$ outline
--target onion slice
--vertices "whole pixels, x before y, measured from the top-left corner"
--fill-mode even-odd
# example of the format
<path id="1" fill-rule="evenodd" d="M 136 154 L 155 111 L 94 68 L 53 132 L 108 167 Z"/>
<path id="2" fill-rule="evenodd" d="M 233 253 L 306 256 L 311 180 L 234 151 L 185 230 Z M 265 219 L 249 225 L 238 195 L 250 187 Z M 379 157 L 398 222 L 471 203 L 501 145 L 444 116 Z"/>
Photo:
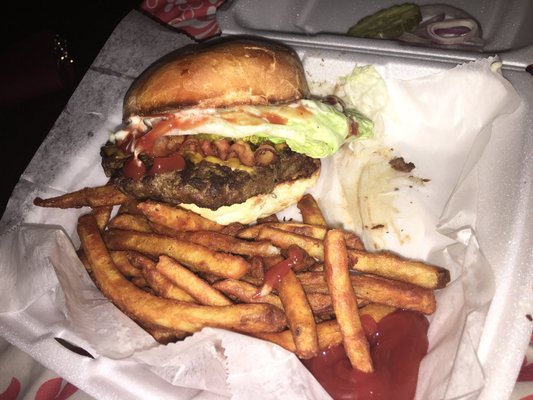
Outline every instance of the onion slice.
<path id="1" fill-rule="evenodd" d="M 427 32 L 429 36 L 435 43 L 448 45 L 449 44 L 462 44 L 467 42 L 468 38 L 478 36 L 479 31 L 479 27 L 477 23 L 470 19 L 451 19 L 432 23 L 427 26 Z"/>
<path id="2" fill-rule="evenodd" d="M 409 33 L 405 33 L 398 38 L 401 42 L 418 45 L 426 46 L 441 47 L 453 49 L 469 49 L 476 48 L 481 49 L 485 43 L 481 36 L 481 28 L 478 22 L 474 18 L 464 11 L 455 7 L 446 5 L 427 5 L 419 7 L 422 15 L 422 21 L 416 29 Z"/>

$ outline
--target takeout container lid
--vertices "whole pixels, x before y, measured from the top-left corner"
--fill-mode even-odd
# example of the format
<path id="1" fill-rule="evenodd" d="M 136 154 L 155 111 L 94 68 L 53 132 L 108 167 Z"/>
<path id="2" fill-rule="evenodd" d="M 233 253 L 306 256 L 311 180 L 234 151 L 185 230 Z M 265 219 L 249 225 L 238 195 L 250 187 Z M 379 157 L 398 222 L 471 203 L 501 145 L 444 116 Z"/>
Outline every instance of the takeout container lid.
<path id="1" fill-rule="evenodd" d="M 342 0 L 274 0 L 270 1 L 256 0 L 232 0 L 222 5 L 217 13 L 217 21 L 223 35 L 240 34 L 249 34 L 277 38 L 289 42 L 304 43 L 356 50 L 368 53 L 399 56 L 409 58 L 462 62 L 496 54 L 502 59 L 504 67 L 524 68 L 533 63 L 533 37 L 529 29 L 533 24 L 533 9 L 529 0 L 472 0 L 467 2 L 456 0 L 437 1 L 427 0 L 416 1 L 417 5 L 448 5 L 463 10 L 474 17 L 480 24 L 485 45 L 482 50 L 456 50 L 408 45 L 392 40 L 369 39 L 346 36 L 347 30 L 362 18 L 392 5 L 406 3 L 395 0 L 358 1 Z"/>

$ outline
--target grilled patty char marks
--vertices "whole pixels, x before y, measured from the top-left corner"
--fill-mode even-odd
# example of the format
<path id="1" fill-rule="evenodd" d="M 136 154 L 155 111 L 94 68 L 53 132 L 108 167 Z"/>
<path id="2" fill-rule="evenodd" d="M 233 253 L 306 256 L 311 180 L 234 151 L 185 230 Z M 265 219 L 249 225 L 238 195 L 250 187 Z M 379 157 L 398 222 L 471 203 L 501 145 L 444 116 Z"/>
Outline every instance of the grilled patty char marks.
<path id="1" fill-rule="evenodd" d="M 140 199 L 150 199 L 162 201 L 173 204 L 192 203 L 198 206 L 215 210 L 222 206 L 226 206 L 241 203 L 254 196 L 271 192 L 277 184 L 302 178 L 309 178 L 320 166 L 320 161 L 292 151 L 286 148 L 278 152 L 276 163 L 265 167 L 255 166 L 253 174 L 245 171 L 206 161 L 202 161 L 196 164 L 189 162 L 183 170 L 163 173 L 152 176 L 146 176 L 139 180 L 135 180 L 122 176 L 119 169 L 111 171 L 109 160 L 103 160 L 108 176 L 112 176 L 113 183 L 123 191 Z"/>

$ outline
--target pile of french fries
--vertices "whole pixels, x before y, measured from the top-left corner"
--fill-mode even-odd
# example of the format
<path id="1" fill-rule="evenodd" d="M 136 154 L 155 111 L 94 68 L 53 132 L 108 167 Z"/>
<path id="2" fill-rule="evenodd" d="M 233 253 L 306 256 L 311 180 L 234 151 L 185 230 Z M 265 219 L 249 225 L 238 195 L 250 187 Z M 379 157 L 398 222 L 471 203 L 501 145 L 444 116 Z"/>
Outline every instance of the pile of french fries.
<path id="1" fill-rule="evenodd" d="M 153 201 L 137 201 L 122 193 L 111 184 L 102 187 L 88 188 L 49 199 L 35 198 L 35 206 L 69 208 L 90 207 L 90 212 L 79 217 L 77 229 L 81 244 L 78 254 L 89 275 L 106 297 L 161 343 L 176 341 L 206 327 L 218 327 L 254 336 L 277 344 L 293 352 L 302 359 L 307 359 L 332 346 L 342 344 L 353 367 L 366 372 L 374 370 L 367 340 L 360 317 L 367 314 L 377 321 L 396 309 L 412 310 L 428 315 L 435 311 L 436 305 L 434 291 L 444 287 L 451 278 L 446 269 L 413 260 L 409 260 L 388 252 L 367 252 L 357 234 L 340 229 L 328 227 L 316 200 L 308 193 L 297 204 L 302 218 L 301 222 L 281 221 L 274 215 L 249 225 L 235 224 L 224 226 L 178 207 Z"/>

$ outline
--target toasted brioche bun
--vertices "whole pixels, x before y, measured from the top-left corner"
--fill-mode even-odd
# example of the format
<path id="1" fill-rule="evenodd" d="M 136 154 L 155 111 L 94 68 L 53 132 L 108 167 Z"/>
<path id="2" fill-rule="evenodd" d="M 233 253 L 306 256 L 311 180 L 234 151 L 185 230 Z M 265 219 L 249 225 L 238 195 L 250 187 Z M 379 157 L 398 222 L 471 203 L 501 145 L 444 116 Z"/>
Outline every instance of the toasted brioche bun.
<path id="1" fill-rule="evenodd" d="M 278 184 L 271 193 L 254 196 L 242 203 L 221 207 L 216 210 L 199 207 L 193 204 L 180 204 L 180 207 L 190 210 L 222 225 L 227 225 L 236 222 L 244 224 L 249 224 L 261 218 L 277 213 L 298 202 L 308 189 L 314 186 L 320 175 L 320 167 L 314 174 L 307 178 Z"/>
<path id="2" fill-rule="evenodd" d="M 161 113 L 171 110 L 192 107 L 218 108 L 241 104 L 263 105 L 289 102 L 308 97 L 310 93 L 301 61 L 295 51 L 284 45 L 263 40 L 259 41 L 248 39 L 232 39 L 185 47 L 162 58 L 140 75 L 130 88 L 125 96 L 123 112 L 125 118 L 135 115 L 145 115 Z"/>

